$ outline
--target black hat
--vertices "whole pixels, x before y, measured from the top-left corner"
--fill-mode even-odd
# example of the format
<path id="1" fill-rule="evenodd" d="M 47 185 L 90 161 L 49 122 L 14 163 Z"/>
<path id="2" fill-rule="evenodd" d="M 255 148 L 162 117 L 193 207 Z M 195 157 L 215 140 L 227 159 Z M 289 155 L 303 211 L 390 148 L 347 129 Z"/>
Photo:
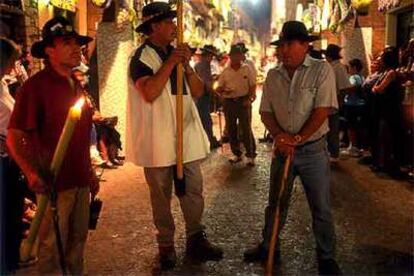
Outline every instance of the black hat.
<path id="1" fill-rule="evenodd" d="M 248 52 L 250 50 L 246 47 L 245 43 L 241 42 L 240 42 L 235 45 L 237 45 L 241 47 L 244 53 Z"/>
<path id="2" fill-rule="evenodd" d="M 309 34 L 304 23 L 303 23 L 299 21 L 289 21 L 285 22 L 279 35 L 279 39 L 270 43 L 271 45 L 275 45 L 278 46 L 282 43 L 288 41 L 296 40 L 312 42 L 313 41 L 320 39 L 318 36 L 310 35 Z"/>
<path id="3" fill-rule="evenodd" d="M 233 46 L 232 44 L 229 54 L 231 55 L 237 53 L 244 53 L 244 52 L 243 48 L 236 44 L 234 44 Z"/>
<path id="4" fill-rule="evenodd" d="M 215 46 L 208 44 L 210 45 L 206 45 L 202 48 L 199 49 L 202 51 L 202 54 L 208 53 L 213 55 L 217 55 L 217 51 L 216 47 L 213 47 Z"/>
<path id="5" fill-rule="evenodd" d="M 142 14 L 142 18 L 143 16 L 142 23 L 134 30 L 137 32 L 146 34 L 147 27 L 152 23 L 158 22 L 164 19 L 169 18 L 173 18 L 177 16 L 177 14 L 176 10 L 172 10 L 170 5 L 168 3 L 162 2 L 153 2 L 143 7 Z"/>
<path id="6" fill-rule="evenodd" d="M 54 38 L 58 37 L 69 36 L 75 37 L 80 45 L 85 45 L 93 40 L 91 37 L 79 35 L 74 29 L 70 22 L 62 16 L 58 16 L 49 20 L 44 26 L 42 30 L 42 40 L 34 43 L 31 48 L 31 53 L 33 57 L 38 58 L 47 58 L 45 51 L 46 46 L 51 45 Z"/>
<path id="7" fill-rule="evenodd" d="M 327 50 L 323 50 L 322 52 L 325 56 L 326 57 L 332 58 L 333 60 L 337 60 L 342 58 L 342 55 L 341 57 L 340 52 L 342 48 L 340 46 L 333 44 L 329 44 L 326 49 Z"/>

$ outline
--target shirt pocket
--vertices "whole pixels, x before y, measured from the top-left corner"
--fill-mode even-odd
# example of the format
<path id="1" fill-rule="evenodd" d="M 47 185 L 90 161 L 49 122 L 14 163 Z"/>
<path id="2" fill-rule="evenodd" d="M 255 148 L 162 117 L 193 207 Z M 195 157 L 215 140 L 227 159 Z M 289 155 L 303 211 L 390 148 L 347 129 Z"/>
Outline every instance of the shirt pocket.
<path id="1" fill-rule="evenodd" d="M 297 98 L 298 112 L 301 114 L 306 115 L 311 113 L 314 107 L 314 103 L 316 96 L 317 92 L 317 88 L 315 87 L 301 87 L 299 90 L 299 94 Z"/>

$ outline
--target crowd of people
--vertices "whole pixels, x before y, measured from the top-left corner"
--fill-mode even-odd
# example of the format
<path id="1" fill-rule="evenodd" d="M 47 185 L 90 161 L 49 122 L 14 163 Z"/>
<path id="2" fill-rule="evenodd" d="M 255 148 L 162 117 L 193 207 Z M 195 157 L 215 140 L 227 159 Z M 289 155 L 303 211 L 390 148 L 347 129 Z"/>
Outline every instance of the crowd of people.
<path id="1" fill-rule="evenodd" d="M 331 44 L 323 51 L 314 50 L 310 44 L 320 38 L 309 34 L 302 22 L 286 21 L 278 40 L 271 42 L 276 48 L 277 65 L 271 67 L 265 59 L 259 71 L 249 57 L 245 43 L 232 44 L 227 54 L 220 53 L 212 44 L 193 50 L 186 44 L 171 46 L 177 35 L 177 27 L 173 20 L 177 13 L 165 2 L 154 2 L 144 6 L 142 23 L 135 30 L 147 38 L 131 55 L 128 74 L 131 89 L 128 95 L 126 145 L 122 145 L 116 128 L 118 117 L 103 117 L 88 90 L 88 65 L 83 51 L 92 38 L 78 34 L 64 17 L 55 17 L 46 23 L 42 31 L 42 39 L 32 46 L 31 53 L 20 53 L 17 44 L 5 38 L 0 38 L 1 59 L 0 130 L 0 173 L 2 184 L 2 234 L 1 263 L 2 273 L 10 273 L 18 269 L 20 243 L 24 235 L 24 222 L 33 218 L 34 203 L 40 194 L 50 193 L 50 185 L 56 185 L 59 221 L 68 273 L 82 274 L 84 270 L 84 253 L 89 221 L 89 201 L 100 191 L 96 168 L 115 168 L 122 165 L 124 157 L 119 153 L 124 150 L 127 160 L 143 168 L 149 190 L 158 246 L 160 267 L 165 270 L 173 268 L 177 260 L 174 238 L 175 225 L 170 206 L 173 188 L 179 200 L 186 226 L 186 255 L 199 261 L 219 261 L 223 256 L 223 250 L 209 241 L 202 220 L 204 210 L 202 162 L 210 152 L 229 142 L 232 155 L 228 159 L 233 164 L 245 161 L 246 166 L 255 166 L 256 142 L 252 129 L 252 104 L 256 99 L 257 82 L 262 71 L 266 72 L 260 104 L 260 116 L 273 144 L 269 199 L 265 214 L 262 240 L 257 246 L 245 251 L 244 258 L 247 262 L 265 261 L 268 257 L 276 207 L 280 206 L 281 224 L 277 236 L 284 225 L 295 176 L 301 177 L 312 214 L 319 272 L 323 274 L 341 274 L 335 259 L 335 234 L 330 202 L 330 166 L 345 156 L 360 158 L 360 163 L 370 165 L 373 171 L 387 173 L 396 178 L 405 177 L 404 168 L 412 169 L 412 118 L 404 116 L 404 102 L 413 98 L 414 39 L 401 51 L 389 46 L 372 61 L 368 77 L 362 74 L 365 64 L 356 58 L 342 65 L 341 46 Z M 53 214 L 49 205 L 41 224 L 36 260 L 40 273 L 52 273 L 59 270 L 59 257 L 54 230 L 52 226 Z M 50 176 L 49 165 L 69 109 L 80 97 L 87 100 L 69 146 L 74 149 L 67 152 L 60 173 Z M 183 64 L 183 97 L 184 125 L 183 178 L 177 174 L 176 153 L 176 122 L 177 66 Z M 224 126 L 218 139 L 213 133 L 212 111 L 224 112 Z M 44 69 L 32 76 L 31 55 L 44 61 Z M 286 162 L 288 166 L 286 189 L 280 188 Z M 279 263 L 281 254 L 278 242 L 274 259 Z"/>

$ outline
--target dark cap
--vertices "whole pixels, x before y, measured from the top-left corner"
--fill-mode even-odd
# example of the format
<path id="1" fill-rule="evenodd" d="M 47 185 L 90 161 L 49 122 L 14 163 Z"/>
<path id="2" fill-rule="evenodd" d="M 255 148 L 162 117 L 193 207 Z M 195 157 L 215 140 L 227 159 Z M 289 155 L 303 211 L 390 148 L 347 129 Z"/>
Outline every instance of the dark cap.
<path id="1" fill-rule="evenodd" d="M 329 44 L 326 49 L 321 52 L 326 56 L 324 57 L 328 57 L 334 60 L 337 60 L 342 58 L 342 56 L 340 54 L 341 49 L 343 49 L 339 46 L 334 44 Z"/>
<path id="2" fill-rule="evenodd" d="M 162 2 L 153 2 L 143 7 L 142 14 L 142 18 L 143 16 L 142 22 L 135 30 L 136 32 L 141 33 L 147 34 L 147 30 L 151 23 L 154 23 L 162 21 L 164 19 L 169 18 L 173 18 L 177 16 L 177 14 L 176 10 L 172 10 L 170 5 L 168 3 Z"/>
<path id="3" fill-rule="evenodd" d="M 81 45 L 85 45 L 93 40 L 91 37 L 79 35 L 74 29 L 70 22 L 65 18 L 61 16 L 57 16 L 47 21 L 42 30 L 42 40 L 34 43 L 31 48 L 31 53 L 33 57 L 40 58 L 46 58 L 45 48 L 52 43 L 54 38 L 59 37 L 65 37 L 67 36 L 76 38 L 77 42 Z"/>
<path id="4" fill-rule="evenodd" d="M 250 50 L 246 47 L 245 43 L 241 42 L 237 43 L 236 45 L 240 46 L 243 50 L 244 53 L 246 53 Z"/>
<path id="5" fill-rule="evenodd" d="M 304 23 L 303 23 L 299 21 L 288 21 L 286 22 L 285 22 L 279 35 L 279 39 L 270 43 L 272 45 L 278 46 L 282 43 L 293 40 L 306 41 L 310 42 L 313 41 L 320 39 L 318 36 L 310 35 L 309 34 Z"/>
<path id="6" fill-rule="evenodd" d="M 216 47 L 213 46 L 213 45 L 207 44 L 209 45 L 206 45 L 202 48 L 199 49 L 203 52 L 201 53 L 204 54 L 208 53 L 213 55 L 217 55 L 217 51 Z"/>

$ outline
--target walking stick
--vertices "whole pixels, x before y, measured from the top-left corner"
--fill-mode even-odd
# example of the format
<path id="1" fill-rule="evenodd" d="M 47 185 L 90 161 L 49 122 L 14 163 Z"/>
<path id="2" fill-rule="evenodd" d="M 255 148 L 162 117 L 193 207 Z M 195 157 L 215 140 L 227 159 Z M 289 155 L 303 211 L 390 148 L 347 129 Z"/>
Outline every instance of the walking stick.
<path id="1" fill-rule="evenodd" d="M 177 156 L 176 173 L 174 179 L 177 197 L 185 194 L 185 186 L 183 162 L 183 84 L 183 66 L 181 62 L 177 66 L 177 84 L 176 107 L 177 136 L 177 147 L 176 152 Z M 177 45 L 183 44 L 183 0 L 177 0 Z"/>
<path id="2" fill-rule="evenodd" d="M 221 111 L 219 106 L 217 109 L 218 118 L 219 122 L 220 141 L 222 141 L 223 134 L 222 124 Z M 224 150 L 224 147 L 223 142 L 221 142 L 221 151 L 223 154 Z"/>
<path id="3" fill-rule="evenodd" d="M 280 217 L 280 206 L 281 202 L 280 202 L 283 194 L 287 179 L 289 170 L 291 163 L 292 156 L 289 154 L 286 158 L 284 164 L 283 170 L 283 174 L 279 191 L 277 199 L 277 203 L 274 220 L 271 239 L 269 247 L 268 257 L 265 271 L 265 275 L 268 276 L 272 275 L 273 269 L 274 254 L 278 236 L 279 224 L 280 220 L 279 215 Z"/>

